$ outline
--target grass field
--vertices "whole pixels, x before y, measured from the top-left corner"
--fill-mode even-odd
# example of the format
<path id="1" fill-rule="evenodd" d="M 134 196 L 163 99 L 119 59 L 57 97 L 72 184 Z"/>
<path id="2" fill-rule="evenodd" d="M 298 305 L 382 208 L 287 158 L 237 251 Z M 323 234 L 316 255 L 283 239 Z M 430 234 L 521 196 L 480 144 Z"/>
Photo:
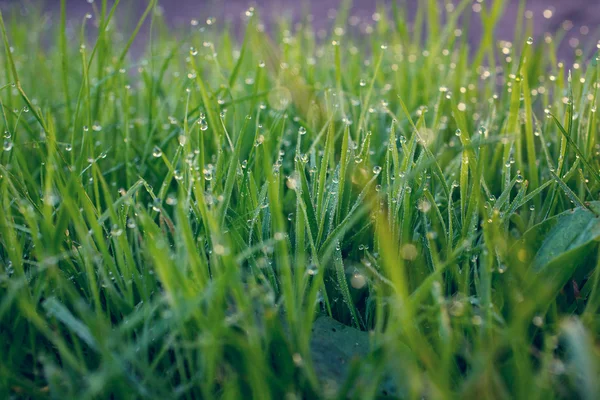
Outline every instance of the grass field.
<path id="1" fill-rule="evenodd" d="M 600 394 L 600 276 L 598 272 L 600 237 L 600 123 L 596 112 L 600 70 L 596 41 L 583 42 L 568 64 L 555 58 L 564 32 L 529 40 L 532 24 L 523 2 L 514 42 L 497 41 L 494 33 L 505 4 L 500 0 L 480 3 L 481 12 L 472 14 L 472 0 L 442 7 L 435 0 L 423 1 L 410 31 L 401 5 L 376 13 L 365 26 L 349 16 L 349 2 L 343 2 L 331 30 L 318 38 L 307 17 L 297 24 L 284 20 L 266 30 L 256 9 L 247 11 L 241 39 L 232 25 L 215 19 L 193 20 L 180 30 L 167 27 L 154 0 L 150 1 L 138 25 L 118 24 L 128 5 L 95 1 L 94 13 L 70 30 L 63 0 L 61 18 L 52 24 L 34 12 L 25 17 L 11 12 L 1 15 L 0 128 L 4 135 L 0 164 L 0 398 L 113 399 L 307 398 L 498 399 L 594 399 Z M 479 46 L 472 47 L 466 37 L 475 18 L 484 26 Z M 140 28 L 150 30 L 139 56 L 128 55 Z"/>

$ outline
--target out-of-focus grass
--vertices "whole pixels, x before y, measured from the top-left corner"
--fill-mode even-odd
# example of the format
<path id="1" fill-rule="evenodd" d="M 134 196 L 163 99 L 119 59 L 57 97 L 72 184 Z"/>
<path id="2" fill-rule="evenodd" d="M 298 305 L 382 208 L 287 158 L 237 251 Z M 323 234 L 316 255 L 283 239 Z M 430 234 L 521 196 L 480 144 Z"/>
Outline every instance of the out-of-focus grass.
<path id="1" fill-rule="evenodd" d="M 63 0 L 60 24 L 50 25 L 39 15 L 3 15 L 0 100 L 3 149 L 0 162 L 0 398 L 294 398 L 395 396 L 405 398 L 594 398 L 598 393 L 599 280 L 597 270 L 600 229 L 597 95 L 600 66 L 591 50 L 578 52 L 572 65 L 556 63 L 554 38 L 527 39 L 533 27 L 528 19 L 513 42 L 495 42 L 494 32 L 504 1 L 482 2 L 479 17 L 485 29 L 479 46 L 471 50 L 466 40 L 471 1 L 439 8 L 437 1 L 423 2 L 410 31 L 402 7 L 395 4 L 391 13 L 381 8 L 360 34 L 343 3 L 327 40 L 317 40 L 308 18 L 295 26 L 285 19 L 267 35 L 256 11 L 249 9 L 242 43 L 232 36 L 232 26 L 217 20 L 195 21 L 176 34 L 166 26 L 153 0 L 137 26 L 121 27 L 113 16 L 127 6 L 100 2 L 77 34 L 67 31 L 66 4 Z M 310 350 L 312 323 L 319 314 L 326 314 L 347 325 L 370 332 L 370 355 L 354 366 L 347 382 L 325 382 L 315 371 Z M 152 27 L 146 53 L 138 59 L 127 54 L 144 21 Z M 384 381 L 394 381 L 396 393 L 378 391 Z"/>

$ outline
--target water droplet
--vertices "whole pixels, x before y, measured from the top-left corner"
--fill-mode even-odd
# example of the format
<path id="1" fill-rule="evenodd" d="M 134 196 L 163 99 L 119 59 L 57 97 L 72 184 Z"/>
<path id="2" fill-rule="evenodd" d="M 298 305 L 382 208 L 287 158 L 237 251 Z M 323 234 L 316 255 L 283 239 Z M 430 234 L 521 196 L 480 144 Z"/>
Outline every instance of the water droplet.
<path id="1" fill-rule="evenodd" d="M 350 281 L 351 285 L 354 289 L 361 289 L 365 286 L 367 282 L 365 276 L 359 273 L 354 273 Z"/>
<path id="2" fill-rule="evenodd" d="M 532 45 L 534 40 L 532 39 L 534 38 L 530 37 L 527 39 L 527 44 L 530 45 Z"/>
<path id="3" fill-rule="evenodd" d="M 178 140 L 179 144 L 181 147 L 185 146 L 186 142 L 187 142 L 187 138 L 184 134 L 178 136 Z"/>
<path id="4" fill-rule="evenodd" d="M 205 119 L 204 118 L 200 118 L 198 121 L 199 126 L 201 131 L 206 131 L 208 129 L 208 125 Z"/>
<path id="5" fill-rule="evenodd" d="M 111 235 L 115 237 L 122 236 L 120 235 L 124 232 L 123 231 L 117 224 L 114 224 L 113 226 L 112 224 Z"/>
<path id="6" fill-rule="evenodd" d="M 259 135 L 256 140 L 255 145 L 255 147 L 257 147 L 261 145 L 264 141 L 265 139 L 264 135 Z"/>
<path id="7" fill-rule="evenodd" d="M 162 156 L 162 150 L 157 146 L 155 146 L 152 153 L 153 157 L 158 158 Z"/>
<path id="8" fill-rule="evenodd" d="M 177 204 L 177 199 L 175 195 L 174 194 L 170 194 L 167 196 L 166 203 L 168 205 L 173 206 Z"/>
<path id="9" fill-rule="evenodd" d="M 374 166 L 373 169 L 373 174 L 377 175 L 381 172 L 382 168 L 379 166 Z"/>
<path id="10" fill-rule="evenodd" d="M 314 264 L 310 264 L 307 269 L 306 273 L 311 276 L 314 276 L 318 274 L 318 269 L 316 265 Z"/>
<path id="11" fill-rule="evenodd" d="M 306 128 L 302 126 L 301 126 L 298 131 L 299 134 L 301 135 L 305 135 L 306 133 Z"/>
<path id="12" fill-rule="evenodd" d="M 431 204 L 428 200 L 424 199 L 421 199 L 418 204 L 418 208 L 421 212 L 426 213 L 428 213 L 431 209 L 432 208 Z"/>
<path id="13" fill-rule="evenodd" d="M 13 146 L 13 142 L 9 139 L 5 139 L 4 141 L 3 148 L 4 151 L 8 151 L 12 150 Z"/>
<path id="14" fill-rule="evenodd" d="M 523 176 L 519 174 L 518 176 L 517 174 L 516 181 L 518 183 L 522 183 L 524 180 Z"/>

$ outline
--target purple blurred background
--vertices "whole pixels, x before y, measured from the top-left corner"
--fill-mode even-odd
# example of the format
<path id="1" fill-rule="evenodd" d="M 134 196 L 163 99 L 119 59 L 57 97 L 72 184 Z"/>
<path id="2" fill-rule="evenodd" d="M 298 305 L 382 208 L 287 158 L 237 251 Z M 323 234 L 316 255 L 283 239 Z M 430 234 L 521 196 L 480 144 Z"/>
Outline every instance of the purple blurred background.
<path id="1" fill-rule="evenodd" d="M 298 19 L 304 10 L 310 10 L 314 18 L 313 23 L 316 29 L 328 28 L 331 24 L 331 19 L 342 0 L 158 0 L 169 23 L 175 26 L 188 23 L 192 19 L 196 19 L 203 23 L 208 17 L 225 18 L 235 21 L 239 19 L 241 14 L 251 5 L 256 6 L 260 13 L 267 23 L 272 22 L 284 14 Z M 534 37 L 539 38 L 546 32 L 554 33 L 566 27 L 566 38 L 561 48 L 561 56 L 571 58 L 575 47 L 593 47 L 600 39 L 600 0 L 528 0 L 526 9 L 532 12 L 534 23 Z M 508 0 L 505 14 L 496 33 L 498 39 L 512 39 L 517 21 L 518 0 Z M 37 0 L 0 0 L 0 9 L 6 10 L 17 4 L 22 12 L 40 5 L 52 15 L 56 15 L 61 0 L 46 0 L 41 3 Z M 374 0 L 354 0 L 350 15 L 359 17 L 362 22 L 370 23 L 378 2 Z M 93 12 L 93 7 L 88 0 L 67 0 L 68 12 L 69 17 L 79 19 L 88 12 Z M 122 0 L 121 9 L 130 8 L 142 13 L 148 0 Z M 395 0 L 408 5 L 409 15 L 413 15 L 420 0 Z M 472 42 L 476 43 L 481 29 L 475 21 L 471 30 Z M 394 0 L 383 0 L 384 4 L 389 7 Z M 95 6 L 100 7 L 100 0 L 95 0 Z M 475 10 L 478 2 L 473 1 Z M 488 0 L 478 0 L 488 4 Z M 444 2 L 440 0 L 440 8 Z"/>

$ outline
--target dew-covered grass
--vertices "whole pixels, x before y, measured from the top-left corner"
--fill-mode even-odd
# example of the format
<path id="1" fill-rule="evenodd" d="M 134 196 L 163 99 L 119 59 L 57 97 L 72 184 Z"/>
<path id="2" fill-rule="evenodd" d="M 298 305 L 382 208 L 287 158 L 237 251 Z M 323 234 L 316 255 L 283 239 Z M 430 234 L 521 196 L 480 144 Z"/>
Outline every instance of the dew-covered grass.
<path id="1" fill-rule="evenodd" d="M 46 19 L 34 11 L 27 16 L 6 12 L 0 20 L 3 42 L 0 58 L 0 128 L 3 132 L 0 166 L 0 398 L 117 399 L 142 398 L 287 398 L 452 398 L 593 399 L 600 393 L 598 251 L 600 236 L 600 150 L 597 96 L 600 74 L 595 41 L 584 43 L 570 60 L 559 62 L 556 51 L 563 33 L 529 40 L 533 21 L 525 17 L 525 5 L 513 42 L 495 40 L 504 1 L 481 2 L 480 12 L 471 15 L 471 0 L 440 8 L 436 0 L 423 1 L 410 30 L 403 7 L 381 8 L 365 26 L 349 16 L 349 3 L 343 1 L 330 30 L 319 38 L 307 17 L 297 24 L 284 19 L 266 30 L 258 10 L 248 10 L 240 38 L 235 24 L 209 18 L 179 29 L 167 27 L 155 2 L 151 0 L 139 23 L 117 17 L 127 10 L 126 4 L 93 3 L 93 12 L 74 28 L 63 0 L 61 18 Z M 318 345 L 334 328 L 313 330 L 313 321 L 323 314 L 349 327 L 331 343 L 354 348 L 358 358 L 339 358 L 332 345 Z M 484 30 L 476 46 L 467 37 L 476 17 Z M 354 340 L 364 330 L 366 343 Z"/>

